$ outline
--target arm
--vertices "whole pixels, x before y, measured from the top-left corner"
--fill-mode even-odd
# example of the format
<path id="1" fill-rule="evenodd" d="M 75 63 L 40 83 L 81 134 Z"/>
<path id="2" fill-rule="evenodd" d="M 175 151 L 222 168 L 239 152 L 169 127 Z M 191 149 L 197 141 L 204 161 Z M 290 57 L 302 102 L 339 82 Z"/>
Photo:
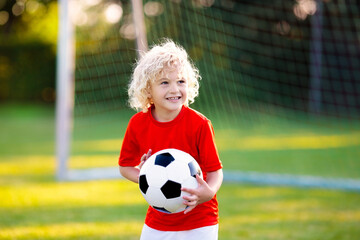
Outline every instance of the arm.
<path id="1" fill-rule="evenodd" d="M 121 175 L 125 178 L 135 183 L 138 183 L 138 181 L 140 170 L 138 167 L 124 167 L 120 166 L 119 168 L 120 172 Z"/>
<path id="2" fill-rule="evenodd" d="M 135 183 L 138 183 L 140 170 L 145 161 L 151 156 L 152 151 L 150 148 L 147 154 L 146 152 L 141 158 L 141 161 L 139 166 L 131 167 L 133 166 L 128 167 L 124 167 L 120 166 L 119 168 L 120 172 L 121 175 L 127 179 Z"/>
<path id="3" fill-rule="evenodd" d="M 207 173 L 207 180 L 206 182 L 198 176 L 197 175 L 198 187 L 197 189 L 182 188 L 182 192 L 183 191 L 190 193 L 190 196 L 185 196 L 183 197 L 185 201 L 184 202 L 185 205 L 190 206 L 185 210 L 185 214 L 189 212 L 195 208 L 196 206 L 200 204 L 208 201 L 212 199 L 215 195 L 219 189 L 222 183 L 223 179 L 223 173 L 222 169 L 219 169 L 219 170 Z"/>
<path id="4" fill-rule="evenodd" d="M 223 173 L 222 169 L 219 169 L 219 170 L 212 172 L 208 172 L 207 175 L 207 181 L 206 181 L 209 186 L 212 190 L 214 194 L 213 195 L 209 200 L 215 195 L 220 188 L 222 184 L 223 178 Z"/>

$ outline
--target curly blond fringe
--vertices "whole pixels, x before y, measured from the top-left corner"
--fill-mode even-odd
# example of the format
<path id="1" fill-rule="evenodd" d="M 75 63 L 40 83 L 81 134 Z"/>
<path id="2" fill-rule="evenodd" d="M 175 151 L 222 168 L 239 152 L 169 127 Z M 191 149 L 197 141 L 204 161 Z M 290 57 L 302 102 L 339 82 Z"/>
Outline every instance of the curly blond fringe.
<path id="1" fill-rule="evenodd" d="M 150 51 L 146 52 L 136 64 L 128 89 L 129 101 L 130 106 L 137 111 L 147 112 L 147 111 L 151 104 L 150 100 L 148 97 L 148 93 L 151 81 L 155 81 L 158 75 L 160 74 L 164 67 L 172 67 L 176 66 L 188 83 L 188 98 L 185 103 L 186 106 L 194 102 L 199 90 L 199 81 L 201 77 L 197 68 L 192 63 L 186 51 L 180 46 L 176 44 L 171 40 L 165 39 L 161 44 L 153 46 Z"/>

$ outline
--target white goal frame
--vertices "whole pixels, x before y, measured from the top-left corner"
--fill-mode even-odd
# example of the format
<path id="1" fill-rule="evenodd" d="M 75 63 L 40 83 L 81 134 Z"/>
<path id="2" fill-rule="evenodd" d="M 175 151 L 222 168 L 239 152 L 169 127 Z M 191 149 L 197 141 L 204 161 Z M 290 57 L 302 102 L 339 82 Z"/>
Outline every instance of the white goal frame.
<path id="1" fill-rule="evenodd" d="M 56 155 L 57 167 L 56 176 L 59 181 L 84 180 L 111 178 L 119 178 L 120 176 L 117 168 L 96 168 L 80 170 L 69 169 L 68 162 L 70 154 L 70 150 L 73 127 L 74 92 L 75 51 L 75 36 L 74 31 L 75 27 L 71 19 L 70 2 L 73 0 L 59 0 L 59 21 L 57 53 L 57 65 L 56 86 L 57 90 L 56 101 Z M 143 5 L 142 0 L 132 0 L 133 19 L 136 33 L 136 45 L 138 56 L 147 51 L 148 47 L 143 11 Z"/>
<path id="2" fill-rule="evenodd" d="M 59 0 L 59 29 L 58 34 L 57 57 L 57 78 L 56 87 L 57 91 L 56 98 L 56 148 L 57 170 L 57 179 L 61 181 L 66 180 L 67 177 L 69 152 L 71 141 L 74 97 L 74 68 L 75 64 L 74 33 L 74 27 L 70 19 L 69 0 Z"/>
<path id="3" fill-rule="evenodd" d="M 113 179 L 121 177 L 117 167 L 102 168 L 78 169 L 69 169 L 68 162 L 70 154 L 70 150 L 73 127 L 74 87 L 75 55 L 75 36 L 74 31 L 75 27 L 72 22 L 71 16 L 70 5 L 71 0 L 59 0 L 59 26 L 57 52 L 57 64 L 56 87 L 57 91 L 56 100 L 56 158 L 57 164 L 56 176 L 58 181 L 78 181 L 100 179 Z M 224 171 L 224 181 L 237 183 L 241 182 L 265 185 L 277 185 L 303 187 L 309 187 L 333 189 L 339 189 L 353 191 L 360 191 L 360 180 L 348 179 L 339 179 L 292 175 L 284 174 L 272 174 L 251 172 L 229 171 Z M 138 57 L 148 50 L 142 0 L 131 0 L 132 8 L 133 18 L 136 34 L 136 47 Z M 309 104 L 312 111 L 316 113 L 321 107 L 318 103 L 320 97 L 317 86 L 320 84 L 318 71 L 314 68 L 321 60 L 321 53 L 316 53 L 318 54 L 311 57 L 316 61 L 312 63 L 313 67 L 311 72 L 312 80 L 312 88 L 310 93 L 316 105 Z M 321 10 L 312 22 L 313 28 L 321 28 Z M 320 41 L 313 41 L 313 48 L 319 48 Z M 315 30 L 314 40 L 320 39 Z"/>

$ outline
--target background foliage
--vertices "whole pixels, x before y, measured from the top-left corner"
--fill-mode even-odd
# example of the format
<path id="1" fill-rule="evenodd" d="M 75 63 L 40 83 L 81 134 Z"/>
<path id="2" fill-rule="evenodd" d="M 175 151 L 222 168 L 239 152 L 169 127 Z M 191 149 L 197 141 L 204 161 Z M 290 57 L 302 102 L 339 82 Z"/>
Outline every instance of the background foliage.
<path id="1" fill-rule="evenodd" d="M 311 93 L 313 89 L 311 72 L 313 53 L 321 52 L 322 64 L 319 68 L 321 83 L 315 90 L 320 91 L 321 112 L 352 118 L 359 114 L 360 104 L 359 98 L 360 86 L 358 78 L 360 66 L 359 27 L 360 12 L 358 1 L 320 1 L 306 0 L 286 1 L 278 0 L 269 2 L 257 1 L 202 1 L 198 0 L 186 1 L 147 1 L 143 2 L 154 7 L 154 3 L 162 3 L 162 11 L 157 14 L 145 16 L 148 38 L 150 45 L 162 37 L 170 37 L 183 44 L 203 74 L 203 78 L 210 81 L 209 87 L 215 85 L 221 90 L 216 93 L 224 101 L 231 99 L 223 104 L 243 108 L 248 105 L 257 104 L 294 111 L 311 111 Z M 44 102 L 55 102 L 55 68 L 57 29 L 58 24 L 57 1 L 51 0 L 0 0 L 0 68 L 2 73 L 0 77 L 0 101 L 21 101 L 34 100 Z M 109 49 L 123 55 L 120 62 L 113 61 L 105 67 L 114 74 L 108 76 L 108 82 L 119 81 L 117 89 L 101 94 L 108 95 L 116 93 L 120 102 L 126 102 L 126 87 L 132 68 L 131 63 L 135 62 L 134 40 L 122 34 L 132 20 L 130 1 L 102 1 L 87 1 L 88 18 L 97 19 L 94 14 L 102 11 L 111 3 L 119 4 L 122 8 L 123 14 L 120 20 L 109 24 L 99 21 L 89 24 L 83 24 L 79 13 L 77 17 L 77 26 L 83 30 L 76 37 L 89 40 L 77 50 L 88 62 L 91 57 L 93 64 L 99 65 L 105 56 L 97 59 L 92 56 L 92 49 L 99 48 L 104 52 Z M 317 3 L 319 13 L 321 5 L 322 39 L 314 39 L 312 32 L 315 28 L 316 14 L 310 7 Z M 218 102 L 210 98 L 200 97 L 196 104 L 200 106 L 209 101 L 217 107 Z M 127 63 L 125 76 L 120 74 L 117 65 Z M 321 49 L 312 49 L 313 41 L 320 41 L 322 45 Z M 82 69 L 77 69 L 77 77 L 87 73 Z M 229 85 L 218 84 L 224 77 Z M 204 87 L 201 91 L 211 92 L 210 88 Z M 209 72 L 209 64 L 215 69 Z M 105 81 L 103 89 L 108 88 Z M 95 72 L 102 71 L 100 66 Z M 99 42 L 94 45 L 92 40 Z M 82 59 L 76 59 L 81 64 Z M 92 78 L 96 78 L 93 72 Z"/>
<path id="2" fill-rule="evenodd" d="M 21 1 L 1 0 L 0 3 L 0 96 L 0 102 L 11 101 L 16 101 L 25 102 L 32 101 L 49 103 L 53 103 L 55 100 L 56 47 L 58 22 L 57 1 L 51 0 L 37 0 Z"/>

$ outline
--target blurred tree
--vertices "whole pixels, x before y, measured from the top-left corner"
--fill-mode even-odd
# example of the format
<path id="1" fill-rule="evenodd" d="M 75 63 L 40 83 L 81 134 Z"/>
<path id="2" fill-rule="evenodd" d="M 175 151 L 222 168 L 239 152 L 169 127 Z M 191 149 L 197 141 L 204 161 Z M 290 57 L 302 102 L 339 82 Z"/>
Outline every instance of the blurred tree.
<path id="1" fill-rule="evenodd" d="M 28 41 L 37 41 L 56 44 L 57 28 L 57 1 L 53 0 L 0 0 L 0 40 L 2 43 L 10 41 L 17 41 L 21 42 Z"/>
<path id="2" fill-rule="evenodd" d="M 0 101 L 25 101 L 32 100 L 46 102 L 54 102 L 55 98 L 55 71 L 56 53 L 57 31 L 58 22 L 57 15 L 57 1 L 53 0 L 0 0 L 0 97 Z"/>

